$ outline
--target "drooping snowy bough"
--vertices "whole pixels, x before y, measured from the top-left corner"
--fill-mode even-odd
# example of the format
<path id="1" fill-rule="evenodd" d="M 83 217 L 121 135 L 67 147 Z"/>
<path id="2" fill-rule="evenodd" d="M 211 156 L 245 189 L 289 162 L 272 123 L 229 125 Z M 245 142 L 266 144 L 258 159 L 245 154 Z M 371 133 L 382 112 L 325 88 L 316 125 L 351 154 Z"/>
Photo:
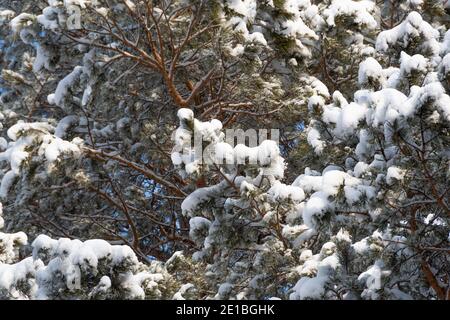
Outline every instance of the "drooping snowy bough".
<path id="1" fill-rule="evenodd" d="M 146 298 L 161 299 L 166 293 L 169 278 L 164 264 L 157 262 L 145 265 L 139 262 L 135 254 L 130 247 L 122 245 L 110 245 L 107 241 L 96 239 L 83 242 L 75 239 L 61 238 L 57 240 L 44 235 L 38 236 L 31 244 L 32 251 L 31 256 L 21 259 L 21 247 L 27 244 L 27 236 L 22 232 L 11 234 L 0 233 L 0 299 L 142 299 Z"/>

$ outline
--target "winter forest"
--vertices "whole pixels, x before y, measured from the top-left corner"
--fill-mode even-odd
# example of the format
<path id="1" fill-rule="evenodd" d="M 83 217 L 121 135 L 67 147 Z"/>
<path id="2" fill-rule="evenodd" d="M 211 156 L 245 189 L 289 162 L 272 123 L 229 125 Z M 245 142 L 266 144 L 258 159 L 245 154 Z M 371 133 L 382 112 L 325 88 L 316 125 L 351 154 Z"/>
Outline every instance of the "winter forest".
<path id="1" fill-rule="evenodd" d="M 0 299 L 47 299 L 306 300 L 450 300 L 450 0 L 0 0 Z M 269 133 L 255 143 L 251 133 Z"/>

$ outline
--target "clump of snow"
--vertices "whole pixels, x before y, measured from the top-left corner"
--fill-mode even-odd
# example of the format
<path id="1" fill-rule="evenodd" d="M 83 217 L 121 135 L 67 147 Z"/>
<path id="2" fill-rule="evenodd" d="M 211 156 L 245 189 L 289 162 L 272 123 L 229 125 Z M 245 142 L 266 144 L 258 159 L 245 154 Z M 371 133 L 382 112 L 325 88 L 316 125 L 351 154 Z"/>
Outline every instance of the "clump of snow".
<path id="1" fill-rule="evenodd" d="M 195 241 L 201 243 L 202 243 L 204 239 L 207 235 L 209 229 L 211 225 L 211 221 L 205 218 L 201 217 L 192 217 L 189 221 L 190 228 L 189 233 L 190 238 Z"/>
<path id="2" fill-rule="evenodd" d="M 20 232 L 10 234 L 0 233 L 0 263 L 13 263 L 18 256 L 18 249 L 23 245 L 27 244 L 27 238 L 26 233 Z"/>
<path id="3" fill-rule="evenodd" d="M 397 167 L 393 166 L 392 166 L 388 168 L 386 178 L 386 182 L 389 184 L 391 184 L 396 181 L 401 181 L 403 178 L 405 174 L 405 171 Z"/>
<path id="4" fill-rule="evenodd" d="M 422 16 L 418 12 L 412 11 L 402 23 L 392 29 L 381 32 L 378 36 L 376 42 L 376 49 L 383 52 L 387 52 L 392 47 L 399 46 L 402 48 L 407 48 L 410 43 L 416 39 L 420 40 L 423 44 L 422 48 L 429 51 L 434 55 L 438 54 L 440 50 L 439 37 L 439 31 L 432 27 L 430 24 L 423 20 Z"/>
<path id="5" fill-rule="evenodd" d="M 79 121 L 79 117 L 75 115 L 70 115 L 61 119 L 55 129 L 55 136 L 62 139 L 66 134 L 68 129 L 73 125 Z"/>
<path id="6" fill-rule="evenodd" d="M 92 88 L 89 84 L 85 89 L 83 93 L 82 100 L 82 105 L 85 106 L 88 104 L 92 96 Z"/>
<path id="7" fill-rule="evenodd" d="M 368 84 L 372 83 L 376 83 L 383 84 L 385 80 L 384 78 L 383 69 L 381 65 L 376 60 L 371 57 L 367 58 L 367 59 L 360 63 L 358 75 L 358 83 L 363 87 Z"/>
<path id="8" fill-rule="evenodd" d="M 219 286 L 218 293 L 218 298 L 221 299 L 226 299 L 230 294 L 233 289 L 233 285 L 230 283 L 223 283 Z"/>
<path id="9" fill-rule="evenodd" d="M 335 237 L 336 241 L 338 242 L 352 243 L 351 237 L 348 231 L 345 230 L 341 228 Z"/>
<path id="10" fill-rule="evenodd" d="M 305 196 L 304 190 L 299 187 L 295 186 L 286 185 L 278 181 L 267 191 L 267 193 L 269 197 L 272 201 L 281 201 L 287 199 L 288 199 L 295 202 L 300 202 L 304 200 Z"/>
<path id="11" fill-rule="evenodd" d="M 34 132 L 43 133 L 52 132 L 53 130 L 53 126 L 45 122 L 40 122 L 28 123 L 21 121 L 20 121 L 14 125 L 7 130 L 7 134 L 10 139 L 14 141 L 18 140 L 19 137 L 28 132 Z"/>
<path id="12" fill-rule="evenodd" d="M 0 26 L 1 26 L 12 19 L 15 15 L 15 12 L 11 10 L 7 9 L 5 10 L 0 10 Z"/>
<path id="13" fill-rule="evenodd" d="M 34 156 L 44 156 L 49 166 L 64 154 L 69 154 L 77 158 L 80 154 L 80 146 L 83 141 L 79 138 L 74 138 L 71 142 L 63 140 L 50 133 L 56 129 L 47 122 L 40 122 L 28 123 L 20 121 L 7 130 L 8 137 L 12 140 L 8 145 L 6 150 L 0 153 L 0 161 L 7 161 L 11 169 L 3 176 L 0 188 L 0 197 L 6 197 L 11 186 L 15 178 L 20 174 L 24 161 Z M 61 134 L 62 129 L 60 126 L 59 130 Z"/>
<path id="14" fill-rule="evenodd" d="M 53 69 L 50 62 L 51 56 L 50 52 L 42 45 L 37 45 L 36 50 L 36 57 L 33 64 L 33 71 L 36 73 L 40 72 L 43 68 L 44 68 L 51 71 Z"/>
<path id="15" fill-rule="evenodd" d="M 359 1 L 345 0 L 333 0 L 330 6 L 325 9 L 323 13 L 326 18 L 326 21 L 329 26 L 336 26 L 336 19 L 343 16 L 351 18 L 353 22 L 357 24 L 362 28 L 375 29 L 378 25 L 373 15 L 374 15 L 376 7 L 374 1 L 363 0 Z"/>
<path id="16" fill-rule="evenodd" d="M 81 75 L 82 75 L 83 71 L 83 67 L 79 66 L 76 66 L 70 74 L 69 74 L 58 83 L 56 90 L 54 94 L 51 99 L 51 101 L 55 103 L 58 106 L 63 107 L 65 99 L 67 99 L 67 96 L 70 88 L 75 85 L 76 82 L 79 81 Z"/>
<path id="17" fill-rule="evenodd" d="M 356 177 L 360 177 L 368 170 L 369 166 L 367 163 L 363 162 L 358 162 L 355 166 L 353 170 L 354 174 Z"/>
<path id="18" fill-rule="evenodd" d="M 343 191 L 344 199 L 346 205 L 353 205 L 362 201 L 370 201 L 376 197 L 376 192 L 374 187 L 365 184 L 364 180 L 354 177 L 348 173 L 343 171 L 337 170 L 333 166 L 325 169 L 321 176 L 316 173 L 305 170 L 305 174 L 301 175 L 294 181 L 293 186 L 299 187 L 306 193 L 311 195 L 305 199 L 303 207 L 299 207 L 304 224 L 307 228 L 309 232 L 304 232 L 294 241 L 298 244 L 306 240 L 316 232 L 317 224 L 317 219 L 321 217 L 325 214 L 334 210 L 336 200 L 340 192 Z"/>
<path id="19" fill-rule="evenodd" d="M 421 73 L 426 73 L 427 71 L 428 60 L 423 56 L 419 54 L 418 54 L 411 56 L 406 53 L 402 51 L 400 59 L 401 63 L 400 62 L 401 67 L 400 68 L 403 73 L 407 75 L 411 74 L 414 71 L 423 72 Z"/>
<path id="20" fill-rule="evenodd" d="M 311 256 L 310 252 L 306 250 L 309 255 L 301 257 L 301 260 L 306 260 L 305 262 L 297 271 L 302 276 L 293 288 L 293 293 L 291 293 L 289 298 L 292 300 L 317 299 L 324 299 L 325 287 L 330 278 L 339 265 L 339 259 L 335 253 L 335 244 L 330 242 L 322 245 L 321 253 Z"/>
<path id="21" fill-rule="evenodd" d="M 281 34 L 282 34 L 291 38 L 304 39 L 308 38 L 318 40 L 318 36 L 312 29 L 307 26 L 303 20 L 306 17 L 301 14 L 305 9 L 313 10 L 309 12 L 305 12 L 305 15 L 311 14 L 312 12 L 319 13 L 314 9 L 318 7 L 312 6 L 311 5 L 310 1 L 298 0 L 289 0 L 284 2 L 284 6 L 285 10 L 292 15 L 292 19 L 287 19 L 281 23 Z M 301 47 L 304 46 L 300 43 L 297 44 Z"/>
<path id="22" fill-rule="evenodd" d="M 47 160 L 50 163 L 55 161 L 59 158 L 61 154 L 66 153 L 71 153 L 75 158 L 80 154 L 80 150 L 76 143 L 80 142 L 78 139 L 73 142 L 66 141 L 56 137 L 49 135 L 43 136 L 43 141 L 39 153 L 40 154 L 44 153 Z"/>
<path id="23" fill-rule="evenodd" d="M 58 20 L 58 16 L 60 13 L 58 9 L 50 6 L 48 6 L 42 10 L 42 14 L 37 16 L 37 22 L 43 26 L 43 28 L 51 30 L 55 30 L 59 28 Z"/>
<path id="24" fill-rule="evenodd" d="M 240 56 L 244 53 L 245 49 L 244 45 L 238 44 L 237 45 L 233 47 L 229 47 L 227 48 L 230 55 L 234 57 L 236 57 Z"/>
<path id="25" fill-rule="evenodd" d="M 22 260 L 14 264 L 0 264 L 0 291 L 7 292 L 11 298 L 16 299 L 28 299 L 27 295 L 20 291 L 19 286 L 26 281 L 29 284 L 31 292 L 32 291 L 36 290 L 36 283 L 32 280 L 27 280 L 34 277 L 37 269 L 42 266 L 38 262 L 32 261 L 34 260 L 30 257 Z"/>
<path id="26" fill-rule="evenodd" d="M 329 91 L 326 85 L 318 79 L 314 77 L 310 76 L 302 76 L 299 80 L 306 92 L 312 96 L 320 96 L 324 98 L 325 99 L 329 99 L 330 95 Z"/>
<path id="27" fill-rule="evenodd" d="M 190 291 L 195 290 L 195 286 L 192 284 L 190 283 L 186 283 L 188 284 L 183 284 L 178 291 L 178 292 L 175 293 L 173 297 L 174 300 L 185 300 L 187 299 L 182 296 L 186 294 Z"/>
<path id="28" fill-rule="evenodd" d="M 10 21 L 10 27 L 14 34 L 18 34 L 23 28 L 30 26 L 34 23 L 35 19 L 35 16 L 31 14 L 25 13 L 21 13 Z"/>
<path id="29" fill-rule="evenodd" d="M 367 107 L 365 104 L 349 103 L 345 99 L 340 92 L 336 91 L 333 95 L 333 104 L 323 106 L 322 120 L 329 124 L 334 124 L 335 128 L 333 130 L 334 134 L 339 137 L 344 137 L 347 135 L 353 134 L 355 130 L 359 125 L 360 121 L 364 120 L 367 112 Z M 315 135 L 311 139 L 312 145 L 315 149 L 319 146 L 317 140 L 312 139 Z"/>
<path id="30" fill-rule="evenodd" d="M 320 132 L 312 126 L 311 126 L 307 128 L 307 140 L 310 145 L 314 148 L 314 152 L 319 155 L 323 152 L 324 149 L 326 144 L 325 143 L 321 138 Z M 310 123 L 310 125 L 313 124 L 314 123 Z"/>
<path id="31" fill-rule="evenodd" d="M 226 2 L 229 8 L 233 10 L 237 13 L 244 17 L 245 17 L 250 20 L 254 19 L 256 15 L 257 4 L 257 0 L 227 0 Z"/>
<path id="32" fill-rule="evenodd" d="M 363 297 L 367 299 L 371 299 L 376 300 L 379 295 L 379 291 L 382 287 L 383 277 L 389 275 L 390 273 L 389 271 L 383 270 L 384 264 L 382 260 L 377 260 L 373 266 L 371 266 L 368 270 L 361 274 L 358 278 L 359 281 L 365 282 L 366 288 L 361 295 Z"/>
<path id="33" fill-rule="evenodd" d="M 228 186 L 226 181 L 222 181 L 222 182 L 216 185 L 208 187 L 200 188 L 189 194 L 182 203 L 181 207 L 183 214 L 191 216 L 202 204 L 206 203 L 214 198 L 215 196 L 223 194 L 226 189 L 231 186 Z"/>
<path id="34" fill-rule="evenodd" d="M 10 170 L 4 175 L 1 181 L 0 190 L 0 197 L 1 199 L 5 199 L 6 198 L 9 191 L 14 182 L 14 180 L 17 176 L 17 174 L 12 170 Z"/>

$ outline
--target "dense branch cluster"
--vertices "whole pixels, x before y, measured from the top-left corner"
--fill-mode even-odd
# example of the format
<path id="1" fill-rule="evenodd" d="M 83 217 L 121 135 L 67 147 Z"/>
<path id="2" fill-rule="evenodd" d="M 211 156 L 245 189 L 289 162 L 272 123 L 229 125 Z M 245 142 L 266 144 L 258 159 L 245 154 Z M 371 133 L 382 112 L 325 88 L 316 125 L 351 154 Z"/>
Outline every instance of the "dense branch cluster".
<path id="1" fill-rule="evenodd" d="M 0 0 L 0 229 L 0 290 L 1 299 L 450 299 L 450 187 L 450 1 L 440 0 L 179 0 L 50 0 L 28 1 Z M 272 133 L 255 144 L 246 134 L 261 129 Z"/>

